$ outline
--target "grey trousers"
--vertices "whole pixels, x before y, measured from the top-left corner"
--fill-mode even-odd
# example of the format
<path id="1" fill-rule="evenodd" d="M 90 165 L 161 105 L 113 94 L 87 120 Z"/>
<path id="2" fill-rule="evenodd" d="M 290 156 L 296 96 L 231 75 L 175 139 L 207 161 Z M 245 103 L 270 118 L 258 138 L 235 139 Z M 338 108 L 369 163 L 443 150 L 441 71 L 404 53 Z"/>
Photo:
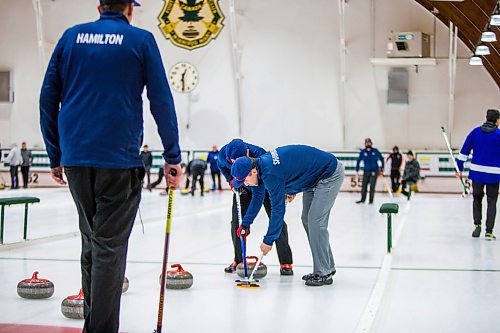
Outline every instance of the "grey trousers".
<path id="1" fill-rule="evenodd" d="M 328 275 L 335 270 L 335 263 L 329 241 L 328 225 L 330 213 L 340 189 L 344 179 L 344 166 L 338 161 L 337 169 L 331 177 L 319 181 L 317 185 L 303 193 L 303 201 L 302 222 L 308 238 L 313 258 L 313 273 L 322 276 Z"/>

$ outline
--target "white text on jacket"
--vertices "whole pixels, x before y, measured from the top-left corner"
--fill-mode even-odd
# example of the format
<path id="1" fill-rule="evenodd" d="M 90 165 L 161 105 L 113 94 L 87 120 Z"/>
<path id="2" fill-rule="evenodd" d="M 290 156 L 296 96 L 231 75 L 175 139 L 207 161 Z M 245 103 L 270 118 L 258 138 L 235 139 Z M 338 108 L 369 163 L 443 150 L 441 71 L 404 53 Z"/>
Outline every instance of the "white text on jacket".
<path id="1" fill-rule="evenodd" d="M 122 45 L 124 37 L 122 34 L 103 34 L 83 33 L 78 33 L 76 40 L 76 44 L 99 44 Z"/>
<path id="2" fill-rule="evenodd" d="M 280 163 L 280 159 L 276 149 L 270 152 L 272 157 L 273 163 L 273 165 L 279 165 Z"/>

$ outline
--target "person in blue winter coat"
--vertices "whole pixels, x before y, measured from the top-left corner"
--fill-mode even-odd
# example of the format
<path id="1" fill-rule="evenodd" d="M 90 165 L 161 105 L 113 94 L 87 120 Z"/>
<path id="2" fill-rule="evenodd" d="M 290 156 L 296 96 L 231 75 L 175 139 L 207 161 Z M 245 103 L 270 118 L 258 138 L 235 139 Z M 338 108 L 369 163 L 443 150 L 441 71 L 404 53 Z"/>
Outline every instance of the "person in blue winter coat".
<path id="1" fill-rule="evenodd" d="M 64 186 L 63 171 L 66 176 L 72 196 L 79 214 L 79 226 L 82 242 L 81 261 L 82 286 L 84 293 L 84 333 L 97 332 L 115 333 L 119 331 L 120 301 L 126 265 L 128 241 L 139 205 L 141 194 L 141 183 L 145 173 L 140 151 L 144 132 L 143 125 L 143 106 L 142 93 L 146 86 L 151 112 L 155 120 L 164 149 L 165 173 L 168 186 L 177 187 L 182 176 L 180 165 L 181 155 L 178 139 L 177 119 L 174 104 L 158 47 L 151 33 L 131 25 L 135 0 L 101 0 L 98 8 L 101 18 L 92 22 L 77 25 L 66 30 L 56 45 L 47 69 L 40 94 L 40 118 L 41 128 L 50 162 L 52 179 Z"/>
<path id="2" fill-rule="evenodd" d="M 232 166 L 231 173 L 234 178 L 233 183 L 236 188 L 243 185 L 253 188 L 253 200 L 258 208 L 262 205 L 264 191 L 268 191 L 271 203 L 271 215 L 268 229 L 260 247 L 264 255 L 272 249 L 273 243 L 279 238 L 284 221 L 285 209 L 285 201 L 291 202 L 296 194 L 303 192 L 303 199 L 302 222 L 308 238 L 313 258 L 313 272 L 302 277 L 307 286 L 320 286 L 332 284 L 336 268 L 329 240 L 328 224 L 331 210 L 344 179 L 344 168 L 342 164 L 334 155 L 312 147 L 301 145 L 291 145 L 277 148 L 257 158 L 245 157 L 238 158 Z M 243 221 L 243 227 L 249 228 L 254 218 Z"/>
<path id="3" fill-rule="evenodd" d="M 372 140 L 369 138 L 365 138 L 365 149 L 361 150 L 356 164 L 356 175 L 359 180 L 359 174 L 360 164 L 362 161 L 364 165 L 363 172 L 362 187 L 361 194 L 361 198 L 358 202 L 357 200 L 356 203 L 364 203 L 366 199 L 367 193 L 368 183 L 370 187 L 369 204 L 373 204 L 377 179 L 377 177 L 383 174 L 384 164 L 384 160 L 379 150 L 373 147 Z"/>
<path id="4" fill-rule="evenodd" d="M 496 238 L 493 233 L 496 216 L 496 207 L 497 203 L 500 179 L 500 130 L 498 129 L 500 114 L 498 110 L 494 109 L 488 109 L 486 115 L 486 122 L 472 130 L 468 135 L 456 160 L 460 172 L 457 173 L 457 177 L 461 178 L 464 164 L 467 160 L 470 153 L 473 154 L 469 172 L 469 178 L 472 182 L 473 196 L 473 219 L 475 227 L 472 236 L 476 238 L 480 236 L 481 232 L 482 216 L 482 201 L 484 197 L 484 190 L 486 187 L 487 206 L 485 238 L 489 240 L 495 240 Z"/>
<path id="5" fill-rule="evenodd" d="M 217 161 L 218 161 L 218 157 L 219 151 L 216 145 L 212 145 L 212 150 L 208 154 L 207 160 L 210 166 L 211 175 L 213 184 L 212 187 L 212 191 L 215 191 L 217 187 L 219 191 L 222 190 L 221 183 L 221 173 L 219 169 Z M 217 176 L 218 184 L 218 188 L 216 185 L 216 178 Z"/>
<path id="6" fill-rule="evenodd" d="M 236 159 L 243 156 L 258 157 L 266 153 L 264 149 L 258 146 L 247 143 L 239 139 L 235 139 L 220 149 L 218 159 L 218 165 L 220 170 L 232 189 L 233 176 L 231 174 L 231 167 Z M 232 207 L 231 234 L 234 250 L 234 262 L 224 269 L 226 273 L 234 273 L 238 264 L 242 262 L 242 252 L 240 238 L 243 232 L 244 240 L 250 233 L 250 228 L 244 228 L 239 225 L 237 210 L 236 195 L 234 193 Z M 276 242 L 276 246 L 280 265 L 280 275 L 293 275 L 293 255 L 288 240 L 288 232 L 287 225 L 284 221 L 282 230 Z M 244 223 L 248 221 L 252 221 L 257 215 L 263 203 L 253 200 L 254 194 L 253 188 L 240 188 L 240 193 L 241 213 Z M 263 202 L 267 214 L 270 218 L 271 212 L 271 204 L 268 192 L 256 192 L 256 196 L 263 196 Z"/>

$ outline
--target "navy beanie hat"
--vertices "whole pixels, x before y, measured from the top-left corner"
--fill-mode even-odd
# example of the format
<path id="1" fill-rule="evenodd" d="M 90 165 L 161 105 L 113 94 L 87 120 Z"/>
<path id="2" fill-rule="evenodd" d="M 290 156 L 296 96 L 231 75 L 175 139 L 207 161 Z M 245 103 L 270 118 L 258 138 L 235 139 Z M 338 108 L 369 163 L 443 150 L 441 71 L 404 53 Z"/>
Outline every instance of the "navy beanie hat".
<path id="1" fill-rule="evenodd" d="M 231 175 L 234 177 L 232 183 L 235 188 L 237 188 L 244 184 L 246 178 L 249 174 L 254 166 L 254 162 L 250 158 L 246 157 L 241 157 L 237 159 L 231 168 Z"/>

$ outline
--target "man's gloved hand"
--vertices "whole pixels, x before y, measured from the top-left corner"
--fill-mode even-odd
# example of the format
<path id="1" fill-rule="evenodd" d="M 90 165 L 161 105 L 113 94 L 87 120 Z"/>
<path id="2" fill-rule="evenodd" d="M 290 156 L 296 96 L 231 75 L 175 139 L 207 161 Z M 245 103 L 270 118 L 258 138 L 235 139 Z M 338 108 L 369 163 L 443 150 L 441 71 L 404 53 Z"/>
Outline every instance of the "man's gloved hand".
<path id="1" fill-rule="evenodd" d="M 229 182 L 229 185 L 232 192 L 234 189 L 234 187 L 232 183 L 233 179 L 232 178 Z"/>
<path id="2" fill-rule="evenodd" d="M 247 239 L 245 238 L 250 235 L 250 228 L 242 225 L 240 225 L 237 230 L 237 235 L 239 238 L 243 237 L 243 239 Z"/>

